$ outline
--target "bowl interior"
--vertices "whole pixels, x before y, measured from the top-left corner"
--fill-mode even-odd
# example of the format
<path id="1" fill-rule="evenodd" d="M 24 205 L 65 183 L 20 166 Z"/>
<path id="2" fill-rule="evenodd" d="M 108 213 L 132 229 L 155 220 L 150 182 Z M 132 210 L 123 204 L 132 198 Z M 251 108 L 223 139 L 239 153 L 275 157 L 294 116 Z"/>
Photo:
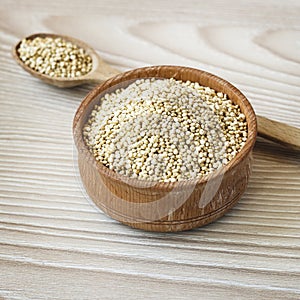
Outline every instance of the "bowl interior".
<path id="1" fill-rule="evenodd" d="M 248 137 L 246 143 L 238 154 L 226 165 L 221 168 L 224 173 L 249 154 L 255 143 L 257 131 L 256 118 L 253 108 L 245 96 L 235 87 L 224 79 L 204 71 L 187 67 L 173 66 L 153 66 L 133 70 L 118 75 L 106 81 L 99 85 L 88 94 L 82 102 L 77 111 L 74 118 L 73 129 L 74 140 L 78 151 L 84 151 L 87 159 L 91 159 L 96 161 L 87 148 L 83 139 L 82 130 L 84 125 L 88 119 L 95 105 L 99 103 L 101 98 L 107 93 L 111 93 L 118 88 L 125 87 L 137 79 L 153 77 L 160 78 L 173 78 L 177 80 L 196 82 L 202 85 L 212 88 L 218 92 L 222 92 L 227 94 L 229 99 L 240 106 L 241 111 L 246 117 L 248 129 Z M 158 189 L 170 188 L 176 185 L 183 185 L 194 184 L 195 180 L 189 180 L 165 183 L 161 181 L 157 186 Z M 117 180 L 122 176 L 107 168 L 97 161 L 97 166 L 100 172 Z M 196 180 L 202 182 L 213 176 L 215 172 L 197 179 Z M 128 178 L 127 180 L 133 184 L 142 180 Z"/>

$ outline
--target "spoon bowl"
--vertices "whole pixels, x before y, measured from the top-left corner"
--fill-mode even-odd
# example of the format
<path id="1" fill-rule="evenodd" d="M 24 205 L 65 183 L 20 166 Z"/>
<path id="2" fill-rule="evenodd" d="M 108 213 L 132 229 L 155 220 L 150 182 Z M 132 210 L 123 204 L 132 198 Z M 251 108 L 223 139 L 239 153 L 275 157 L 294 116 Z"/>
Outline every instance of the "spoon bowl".
<path id="1" fill-rule="evenodd" d="M 44 33 L 35 33 L 37 34 L 30 35 L 25 38 L 27 40 L 32 40 L 38 37 L 44 38 L 48 37 L 53 38 L 61 38 L 78 46 L 85 50 L 88 55 L 92 58 L 92 70 L 88 73 L 82 76 L 75 77 L 71 78 L 61 77 L 52 77 L 34 70 L 25 64 L 21 59 L 18 53 L 18 50 L 22 42 L 22 40 L 17 43 L 13 48 L 12 53 L 14 58 L 19 65 L 33 76 L 47 83 L 48 84 L 63 88 L 72 87 L 84 84 L 91 82 L 97 82 L 106 80 L 111 77 L 120 73 L 120 71 L 116 70 L 109 65 L 104 62 L 99 56 L 94 49 L 85 43 L 75 38 L 63 35 Z"/>

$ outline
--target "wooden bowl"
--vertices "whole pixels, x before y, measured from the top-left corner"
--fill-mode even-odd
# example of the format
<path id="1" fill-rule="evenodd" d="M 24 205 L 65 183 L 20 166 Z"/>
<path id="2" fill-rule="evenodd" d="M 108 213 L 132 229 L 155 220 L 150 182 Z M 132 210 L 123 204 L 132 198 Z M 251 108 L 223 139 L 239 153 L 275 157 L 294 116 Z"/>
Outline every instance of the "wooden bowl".
<path id="1" fill-rule="evenodd" d="M 78 150 L 78 162 L 81 178 L 87 192 L 97 206 L 113 218 L 132 227 L 149 231 L 172 232 L 187 230 L 207 224 L 222 216 L 227 211 L 240 199 L 246 188 L 251 170 L 251 155 L 257 132 L 256 117 L 252 107 L 244 95 L 227 81 L 207 72 L 187 67 L 171 66 L 153 66 L 133 70 L 118 75 L 100 84 L 85 97 L 75 114 L 73 126 L 74 141 Z M 226 93 L 233 102 L 239 105 L 246 118 L 248 127 L 248 138 L 246 143 L 238 154 L 225 166 L 207 176 L 196 179 L 166 183 L 162 182 L 151 182 L 129 178 L 118 174 L 96 161 L 83 140 L 82 129 L 95 105 L 99 102 L 102 96 L 120 87 L 125 87 L 135 80 L 148 77 L 165 78 L 174 78 L 178 80 L 197 82 L 204 86 L 208 86 L 220 92 Z"/>

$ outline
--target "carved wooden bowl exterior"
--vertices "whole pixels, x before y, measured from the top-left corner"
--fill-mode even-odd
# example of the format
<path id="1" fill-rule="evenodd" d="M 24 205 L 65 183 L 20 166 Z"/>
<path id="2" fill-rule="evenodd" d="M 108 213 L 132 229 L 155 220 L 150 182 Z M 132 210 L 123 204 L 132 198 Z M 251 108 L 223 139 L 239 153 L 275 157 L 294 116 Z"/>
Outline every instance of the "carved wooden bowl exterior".
<path id="1" fill-rule="evenodd" d="M 149 231 L 172 232 L 187 230 L 210 223 L 223 215 L 240 199 L 246 188 L 251 170 L 251 155 L 257 132 L 256 117 L 252 107 L 244 95 L 228 82 L 212 74 L 192 68 L 175 66 L 153 66 L 133 70 L 118 75 L 104 82 L 91 91 L 82 102 L 75 115 L 73 126 L 74 141 L 78 150 L 78 163 L 82 181 L 87 192 L 96 205 L 113 218 L 132 227 Z M 107 168 L 96 160 L 83 141 L 82 131 L 83 127 L 95 105 L 105 93 L 111 92 L 118 87 L 125 87 L 134 80 L 147 77 L 166 78 L 174 78 L 178 80 L 197 82 L 204 86 L 208 86 L 220 92 L 226 93 L 230 99 L 241 107 L 241 111 L 245 114 L 248 127 L 248 137 L 247 142 L 235 158 L 216 172 L 198 179 L 181 181 L 171 183 L 153 182 L 144 181 L 125 177 Z"/>

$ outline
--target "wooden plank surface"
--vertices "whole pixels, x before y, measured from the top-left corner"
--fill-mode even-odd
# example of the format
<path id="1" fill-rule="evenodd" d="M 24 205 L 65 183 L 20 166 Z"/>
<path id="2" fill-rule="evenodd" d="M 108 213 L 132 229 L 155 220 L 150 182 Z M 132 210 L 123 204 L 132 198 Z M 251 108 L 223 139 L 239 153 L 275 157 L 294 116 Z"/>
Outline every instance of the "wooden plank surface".
<path id="1" fill-rule="evenodd" d="M 299 153 L 289 151 L 275 144 L 259 139 L 254 150 L 254 167 L 248 189 L 242 200 L 226 216 L 205 227 L 184 233 L 170 234 L 147 233 L 126 227 L 109 218 L 93 206 L 81 186 L 76 163 L 76 154 L 71 135 L 72 119 L 77 106 L 93 85 L 64 90 L 48 86 L 25 73 L 12 59 L 10 49 L 22 37 L 37 32 L 54 32 L 74 36 L 92 45 L 105 60 L 121 70 L 154 64 L 172 64 L 192 66 L 212 72 L 232 82 L 247 96 L 259 114 L 300 127 L 300 5 L 299 1 L 156 1 L 14 1 L 2 0 L 0 17 L 0 299 L 261 299 L 300 299 L 300 160 Z"/>

